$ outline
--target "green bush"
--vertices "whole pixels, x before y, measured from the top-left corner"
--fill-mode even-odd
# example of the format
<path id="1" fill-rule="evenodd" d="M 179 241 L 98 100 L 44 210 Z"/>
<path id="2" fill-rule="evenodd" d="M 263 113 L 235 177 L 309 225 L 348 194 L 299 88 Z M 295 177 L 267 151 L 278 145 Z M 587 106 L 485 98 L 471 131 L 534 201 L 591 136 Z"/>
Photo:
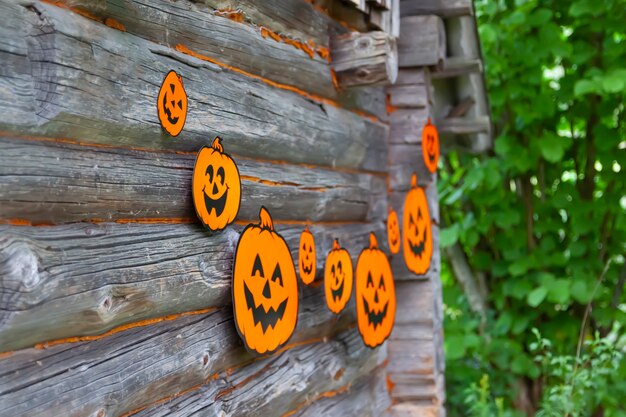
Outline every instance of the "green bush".
<path id="1" fill-rule="evenodd" d="M 467 388 L 474 386 L 474 396 L 488 384 L 489 395 L 502 403 L 470 415 L 617 416 L 624 415 L 626 367 L 611 365 L 611 375 L 575 373 L 574 377 L 608 385 L 589 391 L 590 397 L 576 403 L 581 381 L 570 381 L 560 387 L 555 381 L 566 365 L 572 367 L 613 340 L 609 336 L 617 323 L 624 323 L 626 308 L 623 291 L 626 278 L 626 183 L 621 169 L 626 169 L 626 0 L 526 1 L 483 0 L 475 2 L 495 134 L 494 150 L 484 155 L 473 155 L 452 151 L 443 158 L 439 184 L 442 223 L 441 242 L 443 253 L 442 279 L 444 288 L 448 410 L 450 416 L 467 415 Z M 538 362 L 530 345 L 538 342 L 533 327 L 550 341 L 551 360 Z M 581 409 L 558 409 L 558 402 L 569 396 Z M 462 275 L 452 266 L 465 263 L 471 273 Z"/>

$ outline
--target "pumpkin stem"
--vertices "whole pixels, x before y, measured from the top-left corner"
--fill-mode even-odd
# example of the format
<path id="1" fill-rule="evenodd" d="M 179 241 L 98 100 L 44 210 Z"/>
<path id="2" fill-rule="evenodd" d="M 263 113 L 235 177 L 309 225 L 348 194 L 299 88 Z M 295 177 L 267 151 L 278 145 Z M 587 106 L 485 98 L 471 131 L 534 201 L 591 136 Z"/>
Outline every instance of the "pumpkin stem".
<path id="1" fill-rule="evenodd" d="M 223 147 L 221 143 L 221 139 L 222 138 L 216 137 L 213 142 L 211 146 L 214 149 L 221 153 L 223 153 Z"/>
<path id="2" fill-rule="evenodd" d="M 411 187 L 413 188 L 417 187 L 417 176 L 415 172 L 412 174 L 411 181 Z"/>
<path id="3" fill-rule="evenodd" d="M 373 249 L 378 248 L 378 245 L 377 240 L 374 233 L 372 232 L 370 232 L 369 241 L 370 239 L 370 247 L 368 248 Z"/>
<path id="4" fill-rule="evenodd" d="M 309 232 L 310 233 L 308 226 L 309 225 L 305 225 L 304 233 L 305 232 Z"/>
<path id="5" fill-rule="evenodd" d="M 263 229 L 267 229 L 271 231 L 273 231 L 274 230 L 272 218 L 271 218 L 270 214 L 264 206 L 262 206 L 260 210 L 259 216 L 260 220 L 260 227 Z"/>
<path id="6" fill-rule="evenodd" d="M 431 118 L 429 117 L 428 116 L 426 124 L 427 126 L 430 125 L 431 125 Z"/>
<path id="7" fill-rule="evenodd" d="M 389 205 L 388 206 L 388 214 L 391 214 L 393 212 L 393 208 Z"/>
<path id="8" fill-rule="evenodd" d="M 341 248 L 340 247 L 337 237 L 335 240 L 334 238 L 333 246 L 333 250 L 337 250 Z"/>

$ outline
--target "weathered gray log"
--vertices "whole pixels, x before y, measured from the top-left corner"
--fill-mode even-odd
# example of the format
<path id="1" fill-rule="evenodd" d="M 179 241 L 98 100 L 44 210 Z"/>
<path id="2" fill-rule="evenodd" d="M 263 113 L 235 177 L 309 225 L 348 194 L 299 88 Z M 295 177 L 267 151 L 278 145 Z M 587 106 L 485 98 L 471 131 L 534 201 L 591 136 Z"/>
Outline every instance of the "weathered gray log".
<path id="1" fill-rule="evenodd" d="M 0 415 L 20 416 L 78 415 L 85 416 L 118 416 L 195 388 L 254 360 L 246 351 L 236 331 L 231 308 L 211 313 L 181 318 L 123 331 L 93 342 L 67 343 L 42 350 L 28 349 L 18 351 L 3 359 L 0 374 Z M 353 325 L 355 317 L 354 303 L 338 316 L 327 310 L 322 286 L 302 288 L 298 324 L 289 346 L 316 345 L 313 351 L 305 349 L 299 352 L 300 360 L 316 363 L 324 356 L 334 356 L 336 368 L 355 367 L 357 371 L 346 372 L 350 376 L 355 375 L 362 364 L 368 361 L 367 349 L 363 347 L 356 329 L 352 328 L 328 347 L 321 340 L 332 337 Z M 303 372 L 310 372 L 317 367 L 295 362 L 291 366 L 300 366 Z M 228 395 L 230 381 L 226 380 L 226 386 L 219 396 L 223 397 Z M 274 355 L 267 363 L 271 365 L 277 359 Z M 261 388 L 265 385 L 261 376 L 258 382 Z M 248 373 L 247 378 L 252 380 L 255 375 Z M 332 384 L 332 379 L 326 378 L 327 383 Z M 376 351 L 369 351 L 375 357 Z"/>
<path id="2" fill-rule="evenodd" d="M 397 163 L 390 167 L 389 176 L 389 185 L 392 190 L 405 191 L 410 186 L 412 174 L 416 172 L 418 184 L 425 186 L 432 182 L 434 175 L 430 173 L 424 162 L 421 145 L 393 144 L 389 147 L 390 155 Z"/>
<path id="3" fill-rule="evenodd" d="M 306 40 L 311 39 L 317 44 L 328 45 L 329 33 L 345 33 L 349 30 L 326 14 L 320 11 L 324 7 L 315 7 L 313 2 L 305 0 L 274 0 L 270 2 L 261 2 L 254 0 L 190 0 L 208 7 L 218 14 L 226 14 L 225 12 L 234 11 L 241 12 L 243 20 L 261 27 L 266 27 L 275 32 L 287 35 L 293 38 Z"/>
<path id="4" fill-rule="evenodd" d="M 397 77 L 398 65 L 396 39 L 384 32 L 374 31 L 373 32 L 363 33 L 354 32 L 331 38 L 331 50 L 332 64 L 340 87 L 345 87 L 369 85 L 386 85 L 395 83 Z"/>
<path id="5" fill-rule="evenodd" d="M 8 110 L 0 123 L 0 129 L 33 135 L 68 138 L 86 142 L 155 149 L 195 151 L 217 134 L 230 143 L 229 152 L 244 156 L 380 171 L 385 171 L 386 160 L 385 143 L 386 127 L 349 111 L 311 100 L 301 95 L 273 87 L 261 81 L 225 70 L 213 64 L 106 26 L 55 6 L 38 2 L 27 8 L 8 0 L 1 0 L 0 11 L 9 23 L 0 29 L 3 64 L 0 80 L 0 105 Z M 162 131 L 158 122 L 155 102 L 163 77 L 171 68 L 182 74 L 189 101 L 186 127 L 179 137 L 174 139 Z"/>
<path id="6" fill-rule="evenodd" d="M 222 307 L 231 303 L 230 288 L 233 256 L 242 226 L 236 225 L 228 228 L 225 232 L 211 236 L 198 224 L 103 224 L 78 224 L 50 227 L 0 226 L 0 352 L 32 346 L 36 343 L 75 336 L 100 334 L 118 326 L 151 318 L 211 307 Z M 374 231 L 382 248 L 386 249 L 384 225 L 379 222 L 372 224 L 332 225 L 309 225 L 316 242 L 318 280 L 322 279 L 324 261 L 335 237 L 349 252 L 355 263 L 362 248 L 367 247 L 369 231 Z M 299 240 L 303 225 L 276 225 L 276 229 L 286 240 L 297 263 Z"/>
<path id="7" fill-rule="evenodd" d="M 232 415 L 241 416 L 254 416 L 265 415 L 269 416 L 290 415 L 317 398 L 324 395 L 345 390 L 358 380 L 364 378 L 371 382 L 371 372 L 381 365 L 386 356 L 386 350 L 370 350 L 363 344 L 357 331 L 349 330 L 328 341 L 292 348 L 280 354 L 255 362 L 244 368 L 238 368 L 231 374 L 224 374 L 195 390 L 162 404 L 147 408 L 135 415 L 136 417 L 187 416 L 199 413 L 206 416 Z M 385 386 L 377 386 L 376 398 L 389 397 Z M 359 408 L 367 410 L 367 402 Z"/>
<path id="8" fill-rule="evenodd" d="M 428 87 L 426 84 L 416 84 L 412 85 L 396 85 L 387 89 L 391 106 L 401 108 L 419 108 L 428 106 L 429 102 Z M 394 128 L 398 128 L 395 123 L 391 128 L 392 133 Z"/>
<path id="9" fill-rule="evenodd" d="M 148 40 L 174 48 L 182 44 L 193 52 L 207 56 L 222 63 L 262 77 L 318 95 L 338 101 L 343 107 L 362 110 L 380 116 L 384 113 L 373 107 L 367 107 L 367 101 L 360 102 L 361 107 L 354 105 L 344 92 L 337 91 L 333 83 L 327 56 L 329 45 L 328 33 L 330 29 L 338 33 L 346 32 L 345 28 L 304 1 L 273 2 L 271 7 L 245 1 L 232 5 L 225 1 L 204 1 L 182 0 L 175 2 L 160 0 L 145 2 L 141 0 L 104 0 L 60 0 L 61 5 L 83 12 L 109 25 L 120 25 L 123 30 Z M 273 32 L 272 36 L 266 34 L 267 29 Z M 211 6 L 217 10 L 206 9 L 207 5 Z M 272 37 L 280 36 L 277 41 Z M 328 30 L 319 31 L 320 27 Z"/>
<path id="10" fill-rule="evenodd" d="M 474 118 L 458 117 L 437 119 L 437 123 L 438 131 L 442 134 L 451 134 L 456 135 L 484 133 L 488 133 L 490 130 L 490 118 L 486 115 L 481 117 Z"/>
<path id="11" fill-rule="evenodd" d="M 422 137 L 422 131 L 430 115 L 430 111 L 428 107 L 416 108 L 396 109 L 390 116 L 390 131 L 389 140 L 390 144 L 409 144 L 413 145 L 421 143 Z M 395 159 L 391 159 L 395 163 Z"/>
<path id="12" fill-rule="evenodd" d="M 431 66 L 439 64 L 446 56 L 446 38 L 444 24 L 440 17 L 432 15 L 426 16 L 409 16 L 401 18 L 400 33 L 400 37 L 398 42 L 399 67 Z"/>
<path id="13" fill-rule="evenodd" d="M 0 136 L 0 178 L 0 218 L 5 219 L 20 219 L 36 223 L 55 224 L 93 220 L 110 221 L 133 219 L 195 218 L 191 192 L 191 179 L 196 155 L 189 154 L 164 153 L 60 144 L 53 142 L 4 138 Z M 348 221 L 366 221 L 386 216 L 386 185 L 384 176 L 343 172 L 267 162 L 235 157 L 242 180 L 242 200 L 237 220 L 258 220 L 259 207 L 265 204 L 275 220 Z M 223 142 L 227 152 L 229 143 Z"/>
<path id="14" fill-rule="evenodd" d="M 447 57 L 443 62 L 441 66 L 436 68 L 431 72 L 431 76 L 433 79 L 446 78 L 452 78 L 472 73 L 482 73 L 482 61 L 476 58 L 454 57 Z"/>
<path id="15" fill-rule="evenodd" d="M 386 410 L 391 406 L 391 402 L 386 381 L 386 373 L 383 368 L 376 372 L 362 377 L 352 385 L 349 388 L 346 392 L 337 393 L 331 392 L 328 395 L 318 399 L 308 406 L 297 411 L 293 416 L 298 417 L 341 416 L 350 417 L 378 417 L 384 415 Z"/>
<path id="16" fill-rule="evenodd" d="M 422 15 L 437 15 L 443 17 L 452 17 L 473 14 L 472 4 L 472 0 L 401 0 L 401 12 L 402 16 Z"/>

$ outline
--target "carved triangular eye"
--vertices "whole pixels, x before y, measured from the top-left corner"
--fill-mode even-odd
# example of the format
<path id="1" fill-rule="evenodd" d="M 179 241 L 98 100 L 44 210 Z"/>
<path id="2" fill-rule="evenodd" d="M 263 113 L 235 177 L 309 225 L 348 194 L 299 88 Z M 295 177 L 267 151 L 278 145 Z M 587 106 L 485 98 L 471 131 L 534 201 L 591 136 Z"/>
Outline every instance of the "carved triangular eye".
<path id="1" fill-rule="evenodd" d="M 182 100 L 179 100 L 177 104 L 180 109 L 182 110 Z"/>
<path id="2" fill-rule="evenodd" d="M 170 90 L 172 90 L 172 94 L 174 94 L 174 90 L 176 87 L 175 85 L 170 83 Z"/>
<path id="3" fill-rule="evenodd" d="M 340 260 L 337 265 L 338 271 L 341 275 L 342 271 L 343 273 L 342 268 L 342 263 Z"/>
<path id="4" fill-rule="evenodd" d="M 262 264 L 259 255 L 257 254 L 254 262 L 252 272 L 252 276 L 257 276 L 257 275 L 262 278 L 264 278 L 264 273 Z"/>
<path id="5" fill-rule="evenodd" d="M 272 281 L 277 282 L 282 288 L 283 284 L 282 273 L 281 274 L 280 264 L 277 264 L 273 273 L 272 277 Z"/>
<path id="6" fill-rule="evenodd" d="M 378 288 L 383 291 L 385 291 L 384 277 L 381 275 L 379 284 Z"/>
<path id="7" fill-rule="evenodd" d="M 371 274 L 371 272 L 368 272 L 368 274 L 366 286 L 369 287 L 374 287 L 373 280 Z"/>
<path id="8" fill-rule="evenodd" d="M 213 181 L 214 169 L 212 164 L 208 166 L 206 173 L 209 176 L 208 180 L 211 184 Z"/>

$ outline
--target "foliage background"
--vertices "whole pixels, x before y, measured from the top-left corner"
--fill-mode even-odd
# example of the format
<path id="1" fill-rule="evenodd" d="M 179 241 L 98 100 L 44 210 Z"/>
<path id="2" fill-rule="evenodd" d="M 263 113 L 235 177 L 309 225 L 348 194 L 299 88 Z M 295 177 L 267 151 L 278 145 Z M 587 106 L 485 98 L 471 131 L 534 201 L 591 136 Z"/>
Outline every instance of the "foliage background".
<path id="1" fill-rule="evenodd" d="M 484 155 L 471 155 L 450 151 L 443 160 L 439 184 L 443 228 L 440 239 L 444 253 L 442 280 L 444 285 L 447 403 L 448 415 L 493 415 L 626 416 L 626 366 L 623 360 L 626 304 L 624 297 L 626 238 L 626 114 L 626 0 L 482 0 L 475 3 L 495 132 L 494 150 Z"/>

